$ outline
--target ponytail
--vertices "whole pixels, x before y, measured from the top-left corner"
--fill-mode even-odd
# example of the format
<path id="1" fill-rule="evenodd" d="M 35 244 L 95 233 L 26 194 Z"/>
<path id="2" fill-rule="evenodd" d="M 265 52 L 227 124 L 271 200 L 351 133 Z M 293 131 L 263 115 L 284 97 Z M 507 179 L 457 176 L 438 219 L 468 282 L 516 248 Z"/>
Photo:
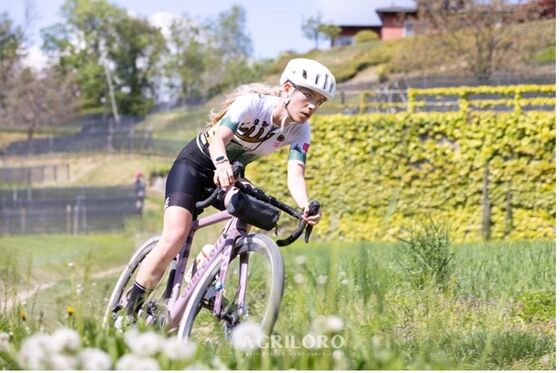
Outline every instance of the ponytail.
<path id="1" fill-rule="evenodd" d="M 221 120 L 224 116 L 233 102 L 239 97 L 246 94 L 254 93 L 262 95 L 276 96 L 281 97 L 281 88 L 259 83 L 253 83 L 239 86 L 233 91 L 226 95 L 226 99 L 218 111 L 219 112 L 211 111 L 210 116 L 210 120 L 208 125 L 212 126 Z"/>

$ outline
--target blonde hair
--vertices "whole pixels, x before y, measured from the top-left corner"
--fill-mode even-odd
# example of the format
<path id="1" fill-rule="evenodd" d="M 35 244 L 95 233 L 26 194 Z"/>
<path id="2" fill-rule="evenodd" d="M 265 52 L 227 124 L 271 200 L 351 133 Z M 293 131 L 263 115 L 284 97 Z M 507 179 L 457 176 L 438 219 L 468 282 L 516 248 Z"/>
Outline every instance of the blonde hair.
<path id="1" fill-rule="evenodd" d="M 254 93 L 262 95 L 278 96 L 280 97 L 282 92 L 281 87 L 276 87 L 260 83 L 253 83 L 239 86 L 233 91 L 226 95 L 226 98 L 220 109 L 216 112 L 212 110 L 210 113 L 208 125 L 211 126 L 215 124 L 221 120 L 230 107 L 233 102 L 239 97 L 246 94 Z"/>

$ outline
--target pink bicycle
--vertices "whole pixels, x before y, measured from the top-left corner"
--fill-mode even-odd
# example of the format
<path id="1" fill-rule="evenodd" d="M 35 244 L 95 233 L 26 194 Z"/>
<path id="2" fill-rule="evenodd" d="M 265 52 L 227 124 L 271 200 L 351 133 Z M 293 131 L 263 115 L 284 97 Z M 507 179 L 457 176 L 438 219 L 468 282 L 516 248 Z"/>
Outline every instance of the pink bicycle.
<path id="1" fill-rule="evenodd" d="M 233 328 L 241 322 L 253 321 L 259 324 L 265 336 L 271 334 L 279 313 L 284 287 L 284 271 L 283 260 L 278 247 L 292 244 L 305 230 L 305 241 L 307 243 L 313 227 L 302 221 L 302 213 L 251 185 L 237 180 L 235 185 L 240 191 L 232 196 L 226 210 L 194 221 L 190 232 L 183 247 L 171 263 L 158 286 L 146 300 L 138 316 L 146 323 L 166 330 L 170 333 L 176 332 L 179 339 L 193 338 L 204 343 L 213 342 L 218 343 L 224 336 L 228 338 Z M 114 325 L 116 320 L 122 320 L 126 302 L 126 292 L 132 284 L 140 264 L 157 243 L 160 237 L 152 237 L 138 249 L 122 273 L 113 291 L 106 309 L 104 319 L 104 326 Z M 195 231 L 223 221 L 227 222 L 209 254 L 197 267 L 194 261 L 190 269 L 186 272 L 187 263 Z M 268 231 L 275 227 L 281 211 L 299 220 L 298 228 L 285 239 L 275 241 L 261 233 L 247 233 L 248 223 Z M 210 196 L 196 205 L 199 211 L 216 201 L 221 188 L 216 188 Z M 313 200 L 310 205 L 310 214 L 317 214 L 320 204 Z M 243 175 L 243 165 L 237 162 L 234 166 L 235 175 Z M 191 278 L 185 282 L 185 273 L 191 272 Z"/>

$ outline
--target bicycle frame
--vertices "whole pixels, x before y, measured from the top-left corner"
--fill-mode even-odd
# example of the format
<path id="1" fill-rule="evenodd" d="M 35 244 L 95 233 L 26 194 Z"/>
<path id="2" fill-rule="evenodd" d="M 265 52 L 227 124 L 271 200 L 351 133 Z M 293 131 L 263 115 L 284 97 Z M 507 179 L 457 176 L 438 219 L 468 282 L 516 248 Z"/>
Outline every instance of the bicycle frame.
<path id="1" fill-rule="evenodd" d="M 193 222 L 190 232 L 183 247 L 177 256 L 171 263 L 171 271 L 175 270 L 170 297 L 166 306 L 167 310 L 166 324 L 170 330 L 178 326 L 180 322 L 187 303 L 197 285 L 199 280 L 215 257 L 219 255 L 223 255 L 219 273 L 220 279 L 219 288 L 215 289 L 216 293 L 213 312 L 214 316 L 218 317 L 220 313 L 223 293 L 222 291 L 229 264 L 229 259 L 236 241 L 241 237 L 247 234 L 247 224 L 242 222 L 237 218 L 232 216 L 226 211 L 222 211 L 206 217 L 201 218 Z M 191 246 L 195 232 L 200 229 L 224 221 L 230 220 L 223 229 L 218 239 L 214 244 L 209 256 L 205 259 L 187 284 L 183 292 L 180 294 L 180 288 L 184 277 Z M 244 290 L 247 271 L 248 257 L 243 255 L 241 259 L 240 277 L 239 286 Z M 238 299 L 240 304 L 244 304 L 244 291 L 240 291 Z"/>

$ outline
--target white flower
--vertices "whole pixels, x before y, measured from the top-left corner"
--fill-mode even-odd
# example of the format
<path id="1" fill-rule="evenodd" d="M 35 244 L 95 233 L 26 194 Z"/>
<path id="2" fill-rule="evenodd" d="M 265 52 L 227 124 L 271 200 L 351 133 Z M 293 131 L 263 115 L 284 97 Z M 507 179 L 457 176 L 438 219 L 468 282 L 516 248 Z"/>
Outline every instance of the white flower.
<path id="1" fill-rule="evenodd" d="M 183 341 L 178 339 L 172 338 L 168 338 L 163 343 L 162 350 L 167 357 L 172 360 L 176 360 L 189 359 L 194 356 L 197 347 L 194 342 L 188 341 Z"/>
<path id="2" fill-rule="evenodd" d="M 332 352 L 332 355 L 333 359 L 338 360 L 342 360 L 344 358 L 344 354 L 343 351 L 339 350 L 336 350 Z"/>
<path id="3" fill-rule="evenodd" d="M 78 333 L 74 330 L 69 328 L 61 328 L 54 333 L 51 338 L 51 345 L 52 351 L 57 352 L 61 352 L 67 350 L 73 351 L 77 350 L 80 346 L 80 337 Z"/>
<path id="4" fill-rule="evenodd" d="M 233 329 L 231 336 L 231 341 L 233 346 L 236 350 L 245 351 L 250 351 L 259 347 L 259 342 L 261 342 L 261 338 L 263 337 L 263 333 L 260 326 L 256 322 L 248 322 L 242 323 Z"/>
<path id="5" fill-rule="evenodd" d="M 76 292 L 77 296 L 80 296 L 83 291 L 83 286 L 80 284 L 78 284 L 76 288 Z"/>
<path id="6" fill-rule="evenodd" d="M 347 285 L 348 284 L 348 280 L 347 279 L 344 279 L 341 281 L 341 285 Z"/>
<path id="7" fill-rule="evenodd" d="M 317 277 L 317 284 L 320 285 L 324 285 L 327 281 L 327 276 L 323 275 L 321 275 Z"/>
<path id="8" fill-rule="evenodd" d="M 140 333 L 137 329 L 131 329 L 125 333 L 125 343 L 129 346 L 133 353 L 143 356 L 149 356 L 154 354 L 160 350 L 162 346 L 162 337 L 153 331 L 149 331 L 144 333 Z"/>
<path id="9" fill-rule="evenodd" d="M 53 354 L 48 357 L 49 363 L 49 369 L 60 370 L 72 370 L 76 369 L 77 363 L 76 357 L 68 355 L 62 354 Z"/>
<path id="10" fill-rule="evenodd" d="M 70 268 L 74 267 L 74 262 L 68 262 L 67 266 L 68 264 L 68 268 L 69 266 Z"/>
<path id="11" fill-rule="evenodd" d="M 52 351 L 49 351 L 50 341 L 51 338 L 47 335 L 39 333 L 24 340 L 19 352 L 19 359 L 22 366 L 29 369 L 36 370 L 48 368 L 48 357 Z"/>
<path id="12" fill-rule="evenodd" d="M 340 278 L 341 277 L 345 277 L 346 276 L 346 272 L 342 271 L 340 272 L 339 273 Z"/>
<path id="13" fill-rule="evenodd" d="M 214 369 L 219 370 L 229 370 L 229 367 L 224 363 L 216 356 L 214 356 L 211 363 Z"/>
<path id="14" fill-rule="evenodd" d="M 109 370 L 111 367 L 111 359 L 109 355 L 103 351 L 99 349 L 93 348 L 88 348 L 81 351 L 78 356 L 80 361 L 80 369 L 85 370 Z"/>
<path id="15" fill-rule="evenodd" d="M 184 370 L 210 370 L 210 367 L 200 362 L 196 362 L 192 365 L 187 366 Z"/>
<path id="16" fill-rule="evenodd" d="M 328 315 L 330 316 L 320 316 L 312 322 L 312 329 L 316 332 L 321 333 L 334 334 L 339 332 L 343 330 L 344 326 L 344 322 L 340 317 L 336 316 Z"/>
<path id="17" fill-rule="evenodd" d="M 305 256 L 299 255 L 300 256 L 296 256 L 294 260 L 297 265 L 304 265 L 306 261 L 306 260 Z"/>
<path id="18" fill-rule="evenodd" d="M 9 344 L 10 336 L 8 333 L 2 332 L 0 334 L 0 351 L 3 351 L 8 349 Z"/>
<path id="19" fill-rule="evenodd" d="M 152 358 L 134 355 L 135 354 L 125 354 L 117 361 L 116 366 L 116 370 L 159 370 L 160 368 L 158 362 Z"/>
<path id="20" fill-rule="evenodd" d="M 302 274 L 298 273 L 295 275 L 294 276 L 294 280 L 296 284 L 302 284 L 304 281 L 304 276 Z"/>

